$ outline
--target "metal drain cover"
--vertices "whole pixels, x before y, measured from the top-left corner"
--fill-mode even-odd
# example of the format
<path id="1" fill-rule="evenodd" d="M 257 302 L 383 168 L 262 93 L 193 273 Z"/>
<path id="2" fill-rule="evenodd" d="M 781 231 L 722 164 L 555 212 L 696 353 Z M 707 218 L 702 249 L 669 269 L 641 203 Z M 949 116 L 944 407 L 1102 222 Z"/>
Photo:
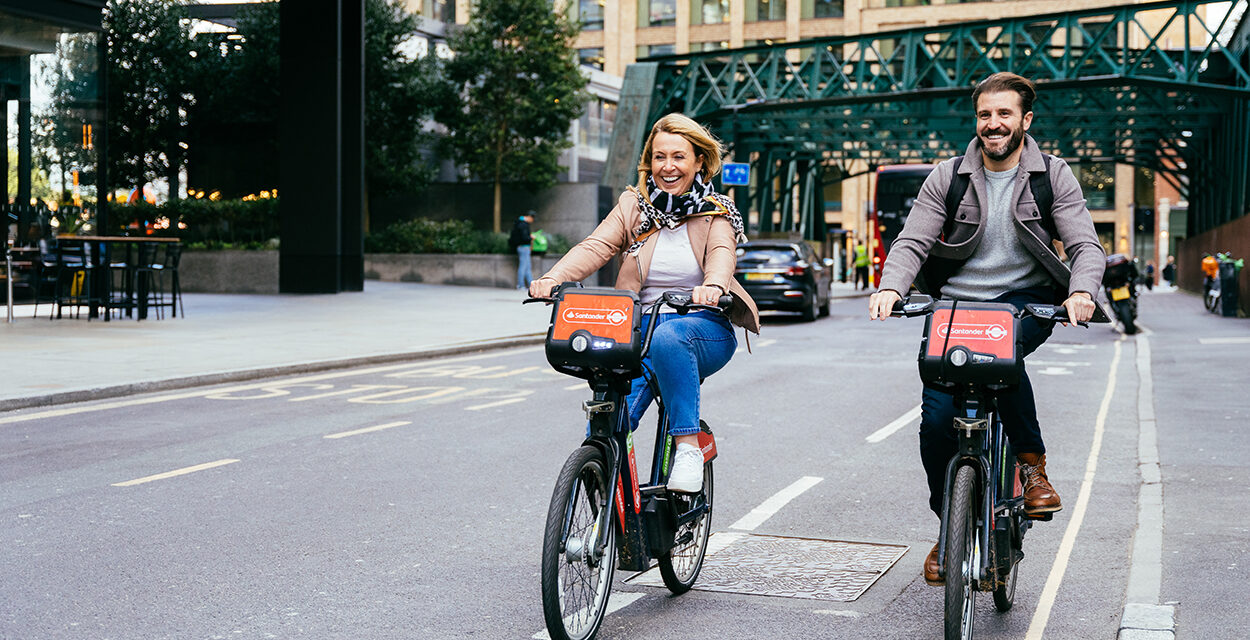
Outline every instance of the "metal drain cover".
<path id="1" fill-rule="evenodd" d="M 698 590 L 846 602 L 855 601 L 908 550 L 906 545 L 870 543 L 760 535 L 719 531 L 711 536 L 703 567 L 694 588 Z M 626 579 L 629 584 L 664 587 L 659 571 L 653 569 Z"/>

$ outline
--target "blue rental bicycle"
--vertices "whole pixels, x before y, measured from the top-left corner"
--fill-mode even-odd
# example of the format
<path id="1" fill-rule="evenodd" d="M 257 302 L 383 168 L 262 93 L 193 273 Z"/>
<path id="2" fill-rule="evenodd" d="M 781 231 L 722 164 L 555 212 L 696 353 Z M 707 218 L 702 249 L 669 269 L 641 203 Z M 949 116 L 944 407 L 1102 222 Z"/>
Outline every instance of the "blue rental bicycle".
<path id="1" fill-rule="evenodd" d="M 946 640 L 972 639 L 976 591 L 991 591 L 997 611 L 1004 612 L 1013 607 L 1019 561 L 1023 560 L 1022 539 L 1035 520 L 1052 520 L 1052 513 L 1030 515 L 1025 512 L 1021 472 L 1003 430 L 997 403 L 998 394 L 1018 383 L 1024 362 L 1016 356 L 1018 320 L 1028 315 L 1046 322 L 1070 322 L 1064 306 L 1029 304 L 1019 311 L 1011 304 L 936 300 L 924 295 L 913 295 L 895 303 L 891 316 L 926 317 L 919 359 L 920 375 L 925 384 L 941 388 L 954 396 L 957 410 L 952 428 L 958 433 L 958 451 L 947 465 L 939 542 L 939 574 L 945 579 L 944 626 Z M 1108 321 L 1100 311 L 1094 321 Z"/>

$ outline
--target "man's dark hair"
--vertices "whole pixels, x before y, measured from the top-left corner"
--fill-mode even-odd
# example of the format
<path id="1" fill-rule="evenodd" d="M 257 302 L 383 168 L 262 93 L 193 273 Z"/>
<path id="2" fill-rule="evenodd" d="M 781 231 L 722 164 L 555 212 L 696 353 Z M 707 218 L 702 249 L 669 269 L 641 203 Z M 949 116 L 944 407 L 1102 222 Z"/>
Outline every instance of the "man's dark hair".
<path id="1" fill-rule="evenodd" d="M 981 94 L 1009 91 L 1015 92 L 1020 96 L 1022 111 L 1022 115 L 1031 112 L 1033 103 L 1036 97 L 1036 93 L 1034 83 L 1024 77 L 1008 72 L 999 72 L 989 76 L 978 83 L 972 95 L 973 104 L 975 109 Z"/>

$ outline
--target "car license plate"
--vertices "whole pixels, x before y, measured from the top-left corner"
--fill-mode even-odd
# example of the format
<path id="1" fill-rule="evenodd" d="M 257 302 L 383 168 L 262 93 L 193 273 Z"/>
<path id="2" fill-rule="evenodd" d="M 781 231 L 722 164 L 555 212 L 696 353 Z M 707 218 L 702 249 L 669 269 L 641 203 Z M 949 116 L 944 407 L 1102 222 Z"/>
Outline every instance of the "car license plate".
<path id="1" fill-rule="evenodd" d="M 746 281 L 772 281 L 774 278 L 774 274 L 768 273 L 749 272 L 744 274 Z"/>
<path id="2" fill-rule="evenodd" d="M 1118 301 L 1128 299 L 1131 295 L 1128 286 L 1122 286 L 1111 290 L 1111 297 L 1113 301 Z"/>

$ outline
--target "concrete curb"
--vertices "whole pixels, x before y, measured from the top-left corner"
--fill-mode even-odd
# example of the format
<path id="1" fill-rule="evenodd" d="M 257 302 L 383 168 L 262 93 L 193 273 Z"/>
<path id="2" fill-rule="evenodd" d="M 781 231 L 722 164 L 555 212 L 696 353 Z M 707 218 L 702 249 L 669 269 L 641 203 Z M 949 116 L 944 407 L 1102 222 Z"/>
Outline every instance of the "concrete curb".
<path id="1" fill-rule="evenodd" d="M 21 409 L 73 403 L 138 394 L 245 381 L 274 377 L 312 373 L 360 366 L 420 360 L 523 346 L 539 345 L 545 342 L 546 332 L 472 342 L 420 351 L 307 362 L 294 364 L 219 372 L 69 391 L 37 396 L 32 396 L 0 400 L 0 413 Z"/>

